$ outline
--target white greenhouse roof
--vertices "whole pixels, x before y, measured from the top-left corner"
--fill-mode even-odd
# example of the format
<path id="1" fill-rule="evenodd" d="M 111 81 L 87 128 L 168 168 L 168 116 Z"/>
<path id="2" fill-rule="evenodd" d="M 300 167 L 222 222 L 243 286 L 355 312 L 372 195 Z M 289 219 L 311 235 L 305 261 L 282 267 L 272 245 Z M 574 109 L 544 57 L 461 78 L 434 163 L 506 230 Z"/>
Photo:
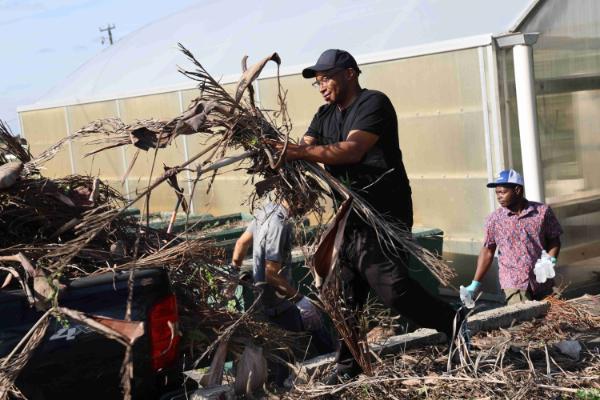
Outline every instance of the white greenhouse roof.
<path id="1" fill-rule="evenodd" d="M 355 55 L 359 63 L 397 58 L 490 44 L 492 34 L 508 32 L 538 0 L 333 0 L 310 3 L 287 0 L 200 0 L 198 4 L 161 19 L 136 31 L 99 53 L 35 103 L 26 107 L 20 107 L 20 111 L 140 95 L 193 87 L 195 83 L 178 73 L 176 66 L 192 67 L 177 49 L 177 41 L 187 47 L 213 76 L 229 80 L 240 75 L 240 59 L 248 53 L 250 65 L 276 50 L 281 56 L 284 73 L 298 73 L 304 66 L 314 63 L 321 52 L 328 48 L 343 48 Z"/>

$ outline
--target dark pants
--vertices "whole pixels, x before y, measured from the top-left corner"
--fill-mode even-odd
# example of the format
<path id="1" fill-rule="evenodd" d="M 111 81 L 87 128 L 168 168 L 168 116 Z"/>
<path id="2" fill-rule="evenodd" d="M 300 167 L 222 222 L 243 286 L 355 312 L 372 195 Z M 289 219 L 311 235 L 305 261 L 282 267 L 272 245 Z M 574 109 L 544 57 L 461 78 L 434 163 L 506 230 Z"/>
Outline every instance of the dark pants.
<path id="1" fill-rule="evenodd" d="M 270 315 L 266 309 L 265 313 L 269 320 L 283 329 L 294 332 L 303 332 L 305 331 L 299 310 L 295 306 L 291 306 L 284 311 L 274 315 Z M 315 347 L 319 354 L 325 354 L 334 351 L 335 347 L 330 335 L 322 326 L 319 330 L 309 332 L 312 338 L 311 342 Z M 281 364 L 275 364 L 271 366 L 274 376 L 274 380 L 277 385 L 282 386 L 289 373 L 289 368 Z M 277 355 L 285 360 L 289 361 L 289 355 L 282 352 Z"/>
<path id="2" fill-rule="evenodd" d="M 443 332 L 450 336 L 452 332 L 452 327 L 455 311 L 450 305 L 431 295 L 416 282 L 408 277 L 408 254 L 404 253 L 397 257 L 390 257 L 382 252 L 375 233 L 371 228 L 363 226 L 351 226 L 346 228 L 344 242 L 340 255 L 340 263 L 343 294 L 347 307 L 351 309 L 359 309 L 364 305 L 370 288 L 374 290 L 382 302 L 394 311 L 411 320 L 422 327 L 433 328 Z M 337 372 L 341 375 L 346 373 L 352 377 L 360 372 L 360 368 L 343 340 L 340 340 L 340 346 L 337 356 Z"/>

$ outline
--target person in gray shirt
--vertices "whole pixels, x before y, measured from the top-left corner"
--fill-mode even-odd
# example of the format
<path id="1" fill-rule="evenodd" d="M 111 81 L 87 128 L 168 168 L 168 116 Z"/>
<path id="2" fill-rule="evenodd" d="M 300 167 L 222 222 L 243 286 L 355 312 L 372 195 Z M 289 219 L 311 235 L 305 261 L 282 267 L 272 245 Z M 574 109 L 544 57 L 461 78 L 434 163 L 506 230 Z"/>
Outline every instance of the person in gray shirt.
<path id="1" fill-rule="evenodd" d="M 312 337 L 312 341 L 319 353 L 323 354 L 334 351 L 334 345 L 329 334 L 324 330 L 320 312 L 307 297 L 303 295 L 292 285 L 291 256 L 293 229 L 289 207 L 285 200 L 280 203 L 268 203 L 256 211 L 253 220 L 237 241 L 233 253 L 232 262 L 234 266 L 241 267 L 248 249 L 252 244 L 253 266 L 253 276 L 254 284 L 262 289 L 261 306 L 266 317 L 273 323 L 287 330 L 296 332 L 309 331 Z"/>

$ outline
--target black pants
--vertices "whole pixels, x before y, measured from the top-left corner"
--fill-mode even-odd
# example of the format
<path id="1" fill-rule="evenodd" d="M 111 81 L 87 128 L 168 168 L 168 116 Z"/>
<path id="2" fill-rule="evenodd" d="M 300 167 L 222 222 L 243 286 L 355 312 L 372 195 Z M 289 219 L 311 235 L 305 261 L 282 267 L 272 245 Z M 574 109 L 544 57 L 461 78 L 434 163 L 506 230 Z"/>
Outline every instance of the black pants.
<path id="1" fill-rule="evenodd" d="M 269 315 L 267 314 L 269 321 L 277 325 L 283 329 L 294 332 L 302 332 L 306 331 L 299 310 L 294 306 L 288 308 L 284 311 L 276 315 Z M 319 330 L 313 331 L 307 331 L 312 337 L 311 343 L 313 344 L 320 355 L 334 351 L 334 345 L 330 335 L 323 326 Z"/>
<path id="2" fill-rule="evenodd" d="M 416 282 L 408 277 L 408 254 L 404 253 L 392 259 L 382 252 L 374 231 L 370 227 L 362 226 L 350 226 L 346 228 L 343 248 L 340 254 L 340 263 L 343 294 L 347 307 L 353 309 L 359 309 L 364 305 L 370 288 L 374 289 L 380 300 L 395 312 L 410 319 L 421 327 L 434 328 L 451 336 L 455 311 L 450 305 L 431 295 Z M 341 375 L 346 373 L 353 376 L 360 372 L 360 368 L 343 340 L 340 340 L 340 346 L 337 356 L 337 372 Z"/>
<path id="3" fill-rule="evenodd" d="M 299 310 L 295 306 L 291 306 L 284 311 L 270 316 L 268 312 L 265 312 L 269 321 L 277 325 L 283 329 L 294 332 L 304 332 L 305 330 Z M 322 327 L 318 330 L 309 332 L 312 338 L 311 342 L 315 347 L 319 354 L 325 354 L 334 351 L 334 344 L 329 333 Z M 274 382 L 279 386 L 281 386 L 290 373 L 289 368 L 285 365 L 277 363 L 270 364 Z M 281 351 L 276 355 L 291 363 L 288 352 Z"/>

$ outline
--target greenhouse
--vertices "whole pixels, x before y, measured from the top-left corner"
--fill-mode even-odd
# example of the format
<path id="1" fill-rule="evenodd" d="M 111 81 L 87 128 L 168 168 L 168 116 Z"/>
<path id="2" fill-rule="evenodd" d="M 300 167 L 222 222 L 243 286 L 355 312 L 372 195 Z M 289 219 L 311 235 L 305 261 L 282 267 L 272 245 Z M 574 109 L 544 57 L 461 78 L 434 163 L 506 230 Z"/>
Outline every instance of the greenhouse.
<path id="1" fill-rule="evenodd" d="M 506 167 L 523 171 L 528 199 L 548 202 L 556 212 L 565 231 L 561 264 L 573 266 L 574 280 L 587 280 L 589 261 L 600 256 L 600 143 L 598 111 L 600 107 L 600 3 L 596 0 L 468 0 L 436 1 L 432 0 L 348 2 L 326 1 L 309 7 L 302 3 L 264 0 L 247 9 L 228 1 L 205 1 L 146 26 L 98 54 L 35 104 L 19 107 L 21 130 L 35 155 L 90 122 L 99 118 L 118 117 L 127 122 L 147 118 L 168 119 L 180 114 L 199 93 L 194 82 L 177 73 L 177 65 L 186 68 L 186 59 L 177 51 L 177 41 L 189 48 L 211 74 L 232 87 L 241 74 L 240 60 L 247 54 L 250 64 L 276 50 L 282 58 L 281 81 L 287 92 L 287 105 L 296 138 L 304 133 L 321 99 L 301 73 L 302 68 L 313 63 L 325 48 L 343 48 L 354 54 L 362 69 L 361 86 L 382 91 L 391 98 L 398 116 L 400 143 L 413 192 L 416 225 L 440 228 L 444 233 L 444 257 L 453 261 L 462 282 L 471 276 L 482 241 L 485 216 L 497 207 L 494 193 L 484 186 Z M 153 152 L 143 153 L 124 183 L 120 183 L 134 152 L 130 149 L 117 149 L 88 159 L 82 156 L 89 150 L 75 141 L 47 165 L 47 176 L 61 176 L 73 173 L 98 175 L 130 197 L 149 182 Z M 194 213 L 224 214 L 249 210 L 244 202 L 251 190 L 247 174 L 236 171 L 218 176 L 210 192 L 201 189 L 193 204 Z M 179 164 L 203 148 L 199 137 L 178 137 L 175 145 L 158 153 L 157 166 Z M 258 99 L 264 109 L 276 108 L 277 93 L 276 70 L 270 69 L 254 84 Z M 153 193 L 151 210 L 172 211 L 176 196 L 166 184 Z M 488 275 L 488 291 L 497 280 Z"/>

